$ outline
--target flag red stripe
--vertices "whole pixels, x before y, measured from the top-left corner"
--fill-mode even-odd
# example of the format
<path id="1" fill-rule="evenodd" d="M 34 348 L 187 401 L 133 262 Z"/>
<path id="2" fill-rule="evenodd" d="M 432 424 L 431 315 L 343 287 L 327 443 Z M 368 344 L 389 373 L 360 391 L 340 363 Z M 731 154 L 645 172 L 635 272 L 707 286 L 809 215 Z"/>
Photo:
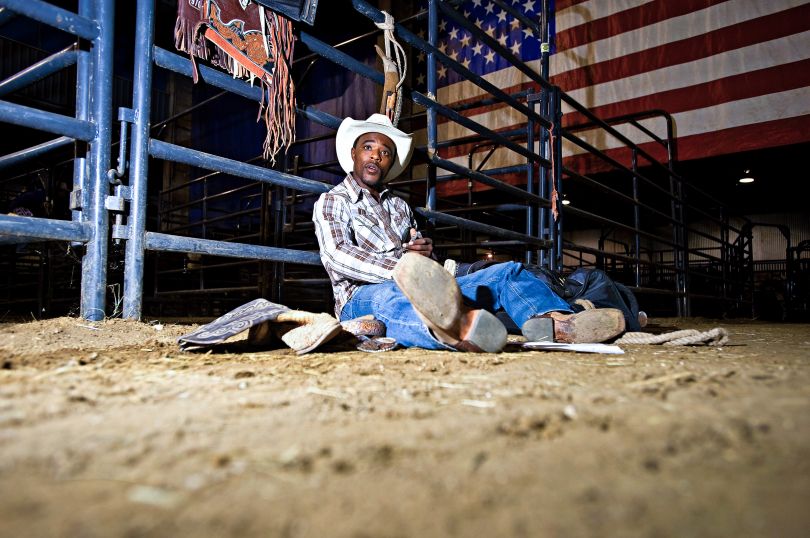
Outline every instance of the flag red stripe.
<path id="1" fill-rule="evenodd" d="M 701 84 L 653 94 L 592 108 L 591 112 L 602 118 L 608 118 L 634 112 L 655 109 L 663 109 L 672 114 L 684 111 L 698 109 L 733 101 L 810 86 L 810 59 L 808 59 L 714 80 Z M 563 124 L 567 126 L 587 120 L 579 113 L 571 113 L 563 116 Z"/>
<path id="2" fill-rule="evenodd" d="M 558 52 L 633 30 L 671 18 L 702 9 L 728 0 L 657 0 L 627 10 L 564 30 L 555 35 L 555 42 Z"/>
<path id="3" fill-rule="evenodd" d="M 800 143 L 810 142 L 810 116 L 804 116 L 770 121 L 748 126 L 743 126 L 677 138 L 677 159 L 681 161 L 712 156 Z M 613 169 L 593 154 L 581 154 L 569 157 L 564 160 L 566 166 L 580 173 L 594 173 L 607 171 Z M 631 162 L 631 152 L 626 147 L 606 150 L 604 153 L 629 167 Z M 658 143 L 650 142 L 639 145 L 642 149 L 662 162 L 666 161 L 666 151 Z"/>
<path id="4" fill-rule="evenodd" d="M 551 77 L 551 81 L 568 91 L 630 76 L 639 73 L 696 60 L 724 52 L 810 30 L 810 3 L 763 17 L 729 26 L 711 33 L 655 47 L 642 51 L 599 63 L 585 66 Z"/>
<path id="5" fill-rule="evenodd" d="M 810 86 L 810 59 L 809 59 L 716 80 L 703 84 L 650 95 L 593 108 L 591 111 L 602 118 L 609 118 L 634 112 L 655 109 L 663 109 L 672 114 L 685 111 L 703 108 L 727 102 Z M 473 148 L 475 144 L 465 144 L 450 148 L 446 148 L 441 151 L 443 158 L 450 158 L 468 154 Z M 580 113 L 571 113 L 564 116 L 563 121 L 565 126 L 587 121 Z M 518 126 L 510 126 L 497 129 L 500 131 L 513 129 Z M 480 107 L 479 113 L 493 107 Z"/>
<path id="6" fill-rule="evenodd" d="M 556 0 L 554 8 L 556 12 L 558 12 L 569 7 L 583 3 L 584 3 L 590 0 Z"/>
<path id="7" fill-rule="evenodd" d="M 707 149 L 710 155 L 718 155 L 785 145 L 810 142 L 810 115 L 793 118 L 764 122 L 755 126 L 745 126 L 685 137 L 678 138 L 678 158 L 683 161 L 707 156 Z M 610 166 L 596 156 L 588 153 L 565 158 L 565 166 L 580 173 L 592 174 L 611 170 Z M 443 196 L 462 195 L 467 193 L 467 182 L 461 180 L 440 183 L 437 187 L 438 195 Z M 610 157 L 630 167 L 631 153 L 624 147 L 605 151 Z M 660 145 L 651 142 L 640 145 L 642 149 L 657 158 L 662 162 L 666 162 L 666 152 Z M 497 176 L 497 179 L 516 186 L 525 186 L 525 175 L 514 173 Z M 489 190 L 488 186 L 473 182 L 475 192 Z"/>
<path id="8" fill-rule="evenodd" d="M 651 70 L 679 64 L 751 45 L 810 30 L 810 3 L 802 6 L 750 21 L 730 26 L 712 33 L 654 48 L 597 64 L 587 66 L 552 77 L 552 82 L 559 85 L 566 91 L 572 91 L 579 88 L 622 78 Z M 501 104 L 495 104 L 464 110 L 463 115 L 468 116 L 479 114 L 506 106 Z M 503 89 L 508 93 L 512 93 L 535 86 L 529 82 Z M 467 104 L 481 99 L 480 96 L 459 101 L 453 104 Z"/>

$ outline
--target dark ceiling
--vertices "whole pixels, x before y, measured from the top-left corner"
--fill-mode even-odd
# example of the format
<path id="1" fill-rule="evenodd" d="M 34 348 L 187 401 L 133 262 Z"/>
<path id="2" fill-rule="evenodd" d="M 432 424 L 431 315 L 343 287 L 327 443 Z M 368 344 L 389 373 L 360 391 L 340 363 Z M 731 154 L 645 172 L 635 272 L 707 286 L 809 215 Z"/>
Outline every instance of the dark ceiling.
<path id="1" fill-rule="evenodd" d="M 809 214 L 807 197 L 810 174 L 805 162 L 810 158 L 810 143 L 799 144 L 738 153 L 678 163 L 677 171 L 691 182 L 728 204 L 732 215 L 774 213 L 804 212 Z M 747 168 L 756 181 L 749 184 L 739 184 L 738 180 Z"/>

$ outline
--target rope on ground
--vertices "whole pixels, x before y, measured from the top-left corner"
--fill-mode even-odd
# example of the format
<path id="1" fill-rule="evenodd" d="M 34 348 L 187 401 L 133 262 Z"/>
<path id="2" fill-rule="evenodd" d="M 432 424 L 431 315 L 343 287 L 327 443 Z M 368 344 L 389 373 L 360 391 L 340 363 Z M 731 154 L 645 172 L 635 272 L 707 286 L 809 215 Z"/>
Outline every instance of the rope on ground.
<path id="1" fill-rule="evenodd" d="M 716 328 L 702 332 L 694 329 L 682 330 L 666 333 L 656 335 L 642 332 L 627 332 L 614 344 L 660 344 L 673 346 L 678 345 L 706 344 L 710 346 L 720 346 L 728 342 L 728 334 L 726 330 L 722 328 Z"/>

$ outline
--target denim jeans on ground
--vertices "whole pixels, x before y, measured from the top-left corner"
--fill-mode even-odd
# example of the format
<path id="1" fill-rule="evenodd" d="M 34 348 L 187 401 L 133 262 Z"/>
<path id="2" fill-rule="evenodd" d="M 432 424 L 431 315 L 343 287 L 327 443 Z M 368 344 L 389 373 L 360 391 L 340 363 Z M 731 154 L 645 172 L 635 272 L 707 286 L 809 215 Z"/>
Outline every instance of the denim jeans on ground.
<path id="1" fill-rule="evenodd" d="M 476 308 L 482 308 L 494 313 L 503 308 L 519 327 L 534 315 L 544 314 L 551 311 L 571 312 L 569 305 L 562 299 L 551 291 L 547 285 L 518 263 L 506 262 L 457 278 L 466 305 Z M 428 349 L 453 349 L 435 339 L 416 313 L 408 300 L 393 281 L 361 286 L 343 308 L 340 318 L 346 320 L 370 314 L 387 326 L 387 336 L 396 339 L 399 344 L 405 347 L 418 347 Z"/>

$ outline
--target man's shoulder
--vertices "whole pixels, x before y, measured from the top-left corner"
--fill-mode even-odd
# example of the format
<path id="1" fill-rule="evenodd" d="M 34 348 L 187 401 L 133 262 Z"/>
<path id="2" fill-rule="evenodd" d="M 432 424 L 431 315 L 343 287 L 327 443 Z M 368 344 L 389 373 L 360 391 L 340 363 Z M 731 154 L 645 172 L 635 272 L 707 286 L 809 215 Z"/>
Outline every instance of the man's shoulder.
<path id="1" fill-rule="evenodd" d="M 313 220 L 323 217 L 325 213 L 332 214 L 336 211 L 342 211 L 338 208 L 345 208 L 351 204 L 352 198 L 350 190 L 346 188 L 345 182 L 342 182 L 328 191 L 321 194 L 316 201 L 313 210 Z"/>
<path id="2" fill-rule="evenodd" d="M 352 197 L 352 192 L 347 183 L 347 180 L 344 180 L 334 186 L 328 191 L 321 194 L 319 198 L 324 199 L 339 197 L 349 199 Z"/>

